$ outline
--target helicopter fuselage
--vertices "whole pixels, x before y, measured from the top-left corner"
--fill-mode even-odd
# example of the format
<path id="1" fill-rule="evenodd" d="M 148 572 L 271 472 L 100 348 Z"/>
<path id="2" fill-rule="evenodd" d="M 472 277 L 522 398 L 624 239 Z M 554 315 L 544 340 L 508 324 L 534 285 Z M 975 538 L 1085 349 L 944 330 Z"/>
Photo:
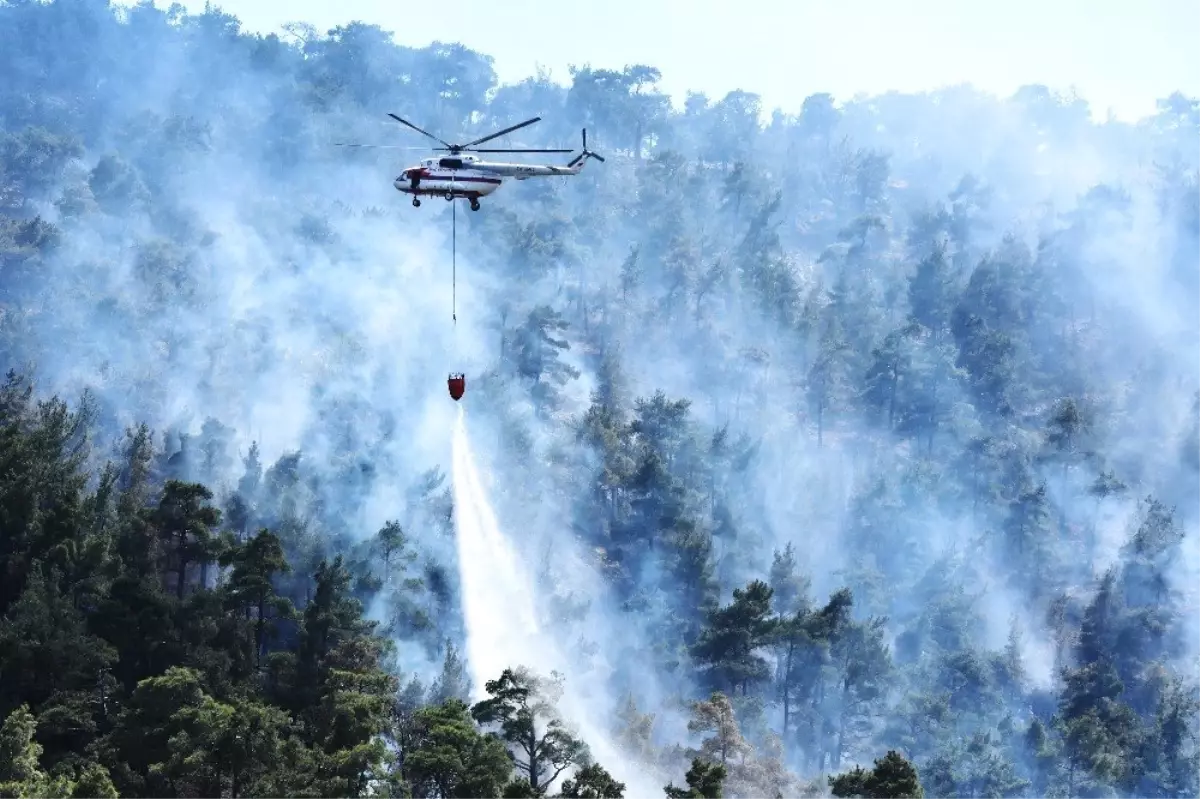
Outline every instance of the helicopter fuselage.
<path id="1" fill-rule="evenodd" d="M 567 176 L 578 174 L 587 159 L 582 159 L 574 166 L 508 163 L 484 161 L 468 155 L 443 158 L 431 158 L 404 170 L 394 182 L 395 188 L 404 193 L 416 196 L 480 197 L 489 195 L 499 188 L 505 178 L 521 180 L 531 177 Z"/>
<path id="2" fill-rule="evenodd" d="M 404 193 L 416 196 L 432 196 L 479 197 L 486 196 L 498 189 L 502 182 L 502 178 L 488 175 L 474 170 L 451 170 L 422 168 L 408 168 L 394 182 L 395 188 Z"/>

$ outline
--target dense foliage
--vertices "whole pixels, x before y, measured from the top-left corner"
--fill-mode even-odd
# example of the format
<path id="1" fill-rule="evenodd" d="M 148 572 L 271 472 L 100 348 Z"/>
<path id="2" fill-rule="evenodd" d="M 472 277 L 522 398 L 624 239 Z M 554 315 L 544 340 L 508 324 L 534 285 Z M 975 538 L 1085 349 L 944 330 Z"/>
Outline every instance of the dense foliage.
<path id="1" fill-rule="evenodd" d="M 1199 103 L 1176 93 L 1142 123 L 1091 122 L 1085 102 L 1032 85 L 1003 102 L 965 88 L 837 102 L 820 93 L 762 126 L 758 97 L 743 90 L 672 109 L 651 66 L 574 69 L 567 87 L 541 76 L 499 87 L 488 57 L 453 44 L 407 49 L 370 24 L 252 36 L 222 11 L 109 7 L 107 0 L 7 1 L 0 8 L 0 347 L 8 374 L 0 400 L 0 796 L 621 796 L 653 789 L 668 796 L 1196 796 L 1200 791 L 1196 536 L 1200 513 L 1200 234 Z M 467 404 L 503 525 L 536 574 L 543 619 L 570 669 L 551 674 L 537 651 L 493 675 L 471 661 L 461 565 L 444 445 L 453 407 L 440 380 L 469 367 Z M 413 208 L 391 188 L 396 152 L 339 150 L 331 142 L 401 137 L 386 110 L 454 139 L 543 115 L 525 143 L 575 145 L 580 126 L 606 160 L 573 179 L 507 184 L 475 213 L 458 213 L 457 326 L 450 324 L 449 208 Z M 589 715 L 571 718 L 566 695 L 587 688 Z M 594 729 L 617 754 L 598 758 Z"/>

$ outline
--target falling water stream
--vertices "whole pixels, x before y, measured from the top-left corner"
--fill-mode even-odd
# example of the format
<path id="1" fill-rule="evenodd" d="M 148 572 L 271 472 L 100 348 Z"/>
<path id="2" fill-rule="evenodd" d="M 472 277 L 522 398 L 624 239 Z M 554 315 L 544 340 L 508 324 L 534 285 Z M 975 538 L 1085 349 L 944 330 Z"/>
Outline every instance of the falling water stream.
<path id="1" fill-rule="evenodd" d="M 487 496 L 468 440 L 464 408 L 460 405 L 452 441 L 454 510 L 463 608 L 473 702 L 486 697 L 484 686 L 487 680 L 497 679 L 505 668 L 526 667 L 546 678 L 554 670 L 565 677 L 564 693 L 557 706 L 565 722 L 586 741 L 595 759 L 618 779 L 626 783 L 628 796 L 660 795 L 662 786 L 642 773 L 619 752 L 601 723 L 610 709 L 587 701 L 579 684 L 573 683 L 571 670 L 553 638 L 543 633 L 537 617 L 534 585 L 516 551 L 500 527 Z"/>
<path id="2" fill-rule="evenodd" d="M 521 664 L 536 668 L 532 661 L 541 660 L 540 635 L 530 583 L 513 549 L 503 537 L 482 487 L 467 438 L 464 409 L 460 405 L 453 438 L 453 491 L 463 608 L 467 631 L 467 650 L 472 679 L 473 701 L 485 698 L 484 682 L 499 677 L 503 669 Z"/>

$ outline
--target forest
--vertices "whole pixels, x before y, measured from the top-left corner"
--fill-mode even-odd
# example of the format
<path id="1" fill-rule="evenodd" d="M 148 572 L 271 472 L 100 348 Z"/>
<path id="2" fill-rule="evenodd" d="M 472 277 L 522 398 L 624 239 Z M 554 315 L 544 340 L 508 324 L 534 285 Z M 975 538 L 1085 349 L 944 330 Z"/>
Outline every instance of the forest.
<path id="1" fill-rule="evenodd" d="M 654 65 L 583 65 L 501 86 L 489 56 L 449 42 L 409 49 L 375 24 L 251 34 L 226 12 L 88 0 L 0 0 L 0 696 L 0 797 L 1197 797 L 1200 788 L 1200 150 L 1200 101 L 1176 92 L 1138 123 L 1103 118 L 1075 93 L 1032 84 L 1001 98 L 968 87 L 846 98 L 813 93 L 796 109 L 765 110 L 752 87 L 672 105 Z M 416 209 L 391 183 L 422 152 L 333 146 L 344 141 L 425 148 L 389 111 L 456 142 L 542 116 L 498 145 L 578 148 L 580 128 L 604 159 L 574 177 L 507 182 L 476 211 L 432 198 Z M 464 538 L 473 523 L 521 567 L 507 572 Z M 447 397 L 446 373 L 467 373 L 462 402 Z M 536 619 L 521 616 L 505 596 L 530 602 Z"/>

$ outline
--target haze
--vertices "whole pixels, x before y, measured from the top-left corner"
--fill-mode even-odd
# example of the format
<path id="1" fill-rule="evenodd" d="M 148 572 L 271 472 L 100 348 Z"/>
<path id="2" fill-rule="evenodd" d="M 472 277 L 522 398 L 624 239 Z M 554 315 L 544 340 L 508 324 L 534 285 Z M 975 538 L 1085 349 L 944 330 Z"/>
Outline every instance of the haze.
<path id="1" fill-rule="evenodd" d="M 1197 22 L 1191 4 L 1123 5 L 1125 16 L 1068 16 L 1066 6 L 948 4 L 924 15 L 830 3 L 782 18 L 783 3 L 716 20 L 681 5 L 515 5 L 286 5 L 217 10 L 20 0 L 0 4 L 0 355 L 8 375 L 0 389 L 0 720 L 0 796 L 730 796 L 1200 796 L 1200 205 L 1200 94 L 1183 44 Z M 430 143 L 386 116 L 391 111 L 451 140 L 542 117 L 496 145 L 580 148 L 582 127 L 598 159 L 577 175 L 506 182 L 480 204 L 428 195 L 418 208 L 393 183 Z M 448 375 L 462 372 L 466 393 L 452 399 Z M 1131 122 L 1096 112 L 1115 104 Z"/>
<path id="2" fill-rule="evenodd" d="M 606 67 L 635 63 L 654 64 L 663 74 L 662 86 L 679 106 L 690 90 L 718 97 L 738 88 L 761 94 L 766 115 L 776 108 L 795 114 L 806 95 L 826 91 L 841 99 L 890 91 L 920 92 L 963 83 L 1006 97 L 1023 84 L 1043 84 L 1064 92 L 1074 87 L 1101 120 L 1111 111 L 1120 119 L 1131 120 L 1153 114 L 1155 100 L 1177 90 L 1200 96 L 1200 59 L 1196 58 L 1200 4 L 1189 0 L 1068 0 L 999 2 L 850 0 L 836 2 L 765 0 L 624 0 L 551 3 L 544 0 L 462 0 L 450 6 L 416 5 L 378 0 L 231 0 L 220 5 L 251 30 L 270 33 L 289 21 L 305 21 L 324 31 L 355 19 L 373 23 L 395 33 L 398 44 L 423 47 L 436 40 L 456 41 L 492 56 L 499 81 L 514 84 L 544 67 L 557 81 L 569 80 L 568 65 Z M 193 13 L 204 10 L 204 2 L 182 3 Z"/>

